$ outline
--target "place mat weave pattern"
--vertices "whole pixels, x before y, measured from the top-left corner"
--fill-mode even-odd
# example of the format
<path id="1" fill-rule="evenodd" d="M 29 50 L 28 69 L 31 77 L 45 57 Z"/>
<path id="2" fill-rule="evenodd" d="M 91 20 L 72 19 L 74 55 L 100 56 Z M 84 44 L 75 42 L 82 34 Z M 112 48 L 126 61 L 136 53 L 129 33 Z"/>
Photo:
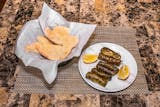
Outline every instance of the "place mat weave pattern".
<path id="1" fill-rule="evenodd" d="M 54 94 L 60 93 L 67 94 L 104 94 L 104 92 L 99 91 L 91 87 L 87 84 L 84 81 L 80 75 L 78 68 L 78 58 L 75 58 L 70 61 L 66 62 L 67 63 L 62 66 L 64 67 L 59 67 L 58 75 L 56 80 L 50 85 L 47 84 L 44 79 L 40 71 L 37 69 L 29 67 L 25 67 L 22 63 L 17 66 L 16 72 L 19 72 L 15 82 L 14 91 L 20 93 L 33 93 Z M 138 66 L 138 73 L 136 79 L 132 85 L 126 89 L 122 91 L 114 93 L 106 93 L 109 94 L 140 94 L 149 93 L 144 73 L 144 69 L 142 66 L 141 60 L 138 49 L 137 42 L 136 44 L 135 30 L 131 28 L 127 27 L 112 27 L 98 26 L 88 42 L 84 49 L 90 45 L 101 42 L 108 42 L 117 44 L 122 46 L 129 50 L 135 58 Z"/>

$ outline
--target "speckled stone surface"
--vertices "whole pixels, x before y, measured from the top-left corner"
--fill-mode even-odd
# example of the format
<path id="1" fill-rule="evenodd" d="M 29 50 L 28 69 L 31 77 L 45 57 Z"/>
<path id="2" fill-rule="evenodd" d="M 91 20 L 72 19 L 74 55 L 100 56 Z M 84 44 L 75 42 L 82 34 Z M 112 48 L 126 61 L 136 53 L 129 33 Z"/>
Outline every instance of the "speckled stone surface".
<path id="1" fill-rule="evenodd" d="M 160 0 L 108 0 L 102 0 L 106 11 L 98 11 L 95 7 L 95 0 L 62 0 L 62 3 L 56 2 L 59 0 L 7 0 L 7 1 L 0 15 L 0 94 L 0 107 L 18 107 L 16 106 L 25 107 L 63 107 L 99 107 L 97 106 L 106 107 L 159 107 L 160 105 L 160 55 Z M 18 58 L 14 55 L 14 48 L 18 34 L 21 29 L 26 22 L 33 19 L 36 19 L 40 14 L 43 3 L 44 1 L 53 8 L 64 16 L 67 20 L 72 21 L 76 21 L 86 23 L 95 23 L 99 25 L 112 26 L 130 26 L 136 29 L 136 36 L 137 42 L 143 65 L 145 69 L 145 73 L 149 89 L 151 93 L 144 95 L 116 95 L 100 95 L 96 94 L 76 95 L 57 95 L 29 94 L 21 94 L 12 92 L 13 87 L 16 79 L 17 72 L 15 72 L 15 68 L 18 62 Z"/>

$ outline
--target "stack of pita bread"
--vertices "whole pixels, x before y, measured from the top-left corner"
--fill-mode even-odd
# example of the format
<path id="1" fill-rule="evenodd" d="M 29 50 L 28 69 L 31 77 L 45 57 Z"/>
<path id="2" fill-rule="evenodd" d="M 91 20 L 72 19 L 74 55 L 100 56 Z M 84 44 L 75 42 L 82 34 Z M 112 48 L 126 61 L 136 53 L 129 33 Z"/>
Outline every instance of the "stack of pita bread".
<path id="1" fill-rule="evenodd" d="M 64 59 L 69 55 L 71 51 L 78 43 L 78 38 L 75 36 L 70 35 L 69 30 L 69 28 L 61 26 L 56 26 L 52 31 L 50 28 L 46 28 L 45 30 L 45 34 L 47 35 L 43 36 L 38 36 L 37 38 L 37 42 L 35 42 L 31 44 L 30 44 L 25 47 L 27 52 L 35 52 L 40 54 L 46 58 L 52 60 L 60 60 Z"/>

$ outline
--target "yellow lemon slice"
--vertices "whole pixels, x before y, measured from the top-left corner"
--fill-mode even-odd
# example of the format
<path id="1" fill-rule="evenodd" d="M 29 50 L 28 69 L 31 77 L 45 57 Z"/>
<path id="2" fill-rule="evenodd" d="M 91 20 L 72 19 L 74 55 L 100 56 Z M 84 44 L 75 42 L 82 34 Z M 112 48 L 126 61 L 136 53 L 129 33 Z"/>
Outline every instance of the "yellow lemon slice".
<path id="1" fill-rule="evenodd" d="M 118 79 L 125 80 L 129 77 L 130 73 L 129 71 L 129 67 L 126 65 L 125 65 L 121 67 L 118 73 Z"/>
<path id="2" fill-rule="evenodd" d="M 98 57 L 98 55 L 92 54 L 86 54 L 84 55 L 83 56 L 83 62 L 89 64 L 89 63 L 93 63 L 93 62 L 97 61 Z"/>

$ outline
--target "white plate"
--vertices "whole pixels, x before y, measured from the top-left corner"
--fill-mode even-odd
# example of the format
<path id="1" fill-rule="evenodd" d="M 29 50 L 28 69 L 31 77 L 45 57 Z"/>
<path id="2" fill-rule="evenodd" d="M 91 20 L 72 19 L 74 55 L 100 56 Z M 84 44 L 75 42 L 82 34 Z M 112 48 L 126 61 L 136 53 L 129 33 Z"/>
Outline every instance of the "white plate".
<path id="1" fill-rule="evenodd" d="M 79 71 L 82 77 L 85 81 L 87 83 L 94 88 L 105 92 L 113 92 L 120 91 L 127 88 L 128 87 L 133 83 L 136 78 L 137 74 L 137 64 L 134 58 L 131 53 L 121 46 L 111 43 L 96 43 L 96 44 L 89 46 L 82 54 L 79 61 Z M 82 59 L 82 56 L 85 54 L 96 54 L 98 55 L 100 51 L 101 47 L 102 49 L 103 47 L 107 47 L 116 52 L 120 54 L 121 56 L 122 63 L 128 65 L 130 70 L 130 75 L 127 80 L 123 81 L 124 80 L 119 80 L 117 76 L 118 75 L 113 76 L 111 80 L 109 81 L 105 87 L 103 87 L 98 84 L 91 81 L 85 77 L 87 72 L 91 71 L 91 69 L 97 65 L 98 61 L 94 62 L 96 63 L 89 64 L 85 64 Z"/>

